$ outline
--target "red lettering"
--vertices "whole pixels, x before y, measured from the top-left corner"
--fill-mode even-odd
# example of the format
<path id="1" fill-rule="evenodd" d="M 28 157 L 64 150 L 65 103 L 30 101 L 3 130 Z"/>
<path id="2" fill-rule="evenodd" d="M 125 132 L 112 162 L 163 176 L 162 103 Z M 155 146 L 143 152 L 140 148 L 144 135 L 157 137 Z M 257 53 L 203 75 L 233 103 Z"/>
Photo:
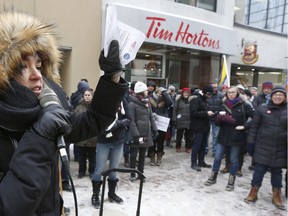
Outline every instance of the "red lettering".
<path id="1" fill-rule="evenodd" d="M 155 20 L 160 21 L 166 21 L 166 19 L 157 17 L 146 17 L 146 20 L 152 20 L 151 24 L 150 25 L 146 34 L 146 37 L 149 38 L 151 34 L 155 24 Z"/>
<path id="2" fill-rule="evenodd" d="M 196 46 L 207 47 L 214 49 L 219 49 L 220 47 L 220 40 L 215 40 L 210 37 L 208 33 L 207 34 L 203 28 L 200 32 L 198 32 L 192 33 L 190 29 L 190 24 L 186 24 L 182 21 L 179 26 L 174 38 L 175 42 L 183 43 L 188 44 L 192 44 Z M 159 17 L 146 17 L 146 20 L 151 20 L 148 30 L 145 37 L 149 38 L 151 37 L 170 41 L 171 42 L 173 38 L 172 38 L 174 34 L 170 31 L 163 28 L 162 26 L 163 22 L 166 22 L 166 19 Z"/>

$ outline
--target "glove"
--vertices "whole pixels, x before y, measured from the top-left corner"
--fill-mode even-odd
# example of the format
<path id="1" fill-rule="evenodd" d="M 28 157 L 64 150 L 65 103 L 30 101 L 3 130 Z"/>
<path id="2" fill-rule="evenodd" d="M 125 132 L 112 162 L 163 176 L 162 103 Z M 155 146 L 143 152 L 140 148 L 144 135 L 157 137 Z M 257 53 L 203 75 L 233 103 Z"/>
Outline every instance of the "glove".
<path id="1" fill-rule="evenodd" d="M 156 140 L 159 134 L 157 130 L 156 131 L 152 131 L 152 139 L 155 140 Z"/>
<path id="2" fill-rule="evenodd" d="M 69 115 L 68 112 L 58 105 L 49 105 L 41 110 L 40 115 L 39 113 L 38 119 L 32 126 L 31 130 L 30 131 L 47 139 L 54 141 L 61 135 L 66 135 L 70 133 L 72 129 L 71 120 Z"/>
<path id="3" fill-rule="evenodd" d="M 101 69 L 102 70 L 104 71 L 104 75 L 107 76 L 111 76 L 111 77 L 118 72 L 123 70 L 122 65 L 120 61 L 119 54 L 119 44 L 117 40 L 113 40 L 110 44 L 108 53 L 107 57 L 104 57 L 104 49 L 101 51 L 99 59 L 99 65 Z"/>
<path id="4" fill-rule="evenodd" d="M 255 148 L 255 144 L 253 143 L 247 143 L 247 151 L 250 156 L 253 156 Z"/>
<path id="5" fill-rule="evenodd" d="M 216 118 L 216 122 L 219 123 L 224 122 L 229 124 L 232 125 L 236 123 L 236 121 L 232 116 L 228 115 L 220 115 L 218 114 Z"/>

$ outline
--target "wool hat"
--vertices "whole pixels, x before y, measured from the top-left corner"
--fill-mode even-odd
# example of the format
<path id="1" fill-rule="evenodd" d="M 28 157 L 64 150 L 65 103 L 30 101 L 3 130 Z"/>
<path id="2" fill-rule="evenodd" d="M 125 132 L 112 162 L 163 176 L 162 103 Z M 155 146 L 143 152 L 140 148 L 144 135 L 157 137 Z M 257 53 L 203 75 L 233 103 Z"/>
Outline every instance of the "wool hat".
<path id="1" fill-rule="evenodd" d="M 190 89 L 186 87 L 184 87 L 184 89 L 183 87 L 181 91 L 182 93 L 186 91 L 190 93 Z"/>
<path id="2" fill-rule="evenodd" d="M 5 90 L 11 79 L 13 79 L 18 71 L 23 55 L 27 55 L 38 54 L 41 59 L 45 59 L 42 62 L 42 75 L 60 84 L 59 66 L 61 61 L 61 51 L 60 53 L 57 37 L 54 31 L 54 26 L 52 23 L 48 23 L 25 13 L 21 13 L 14 11 L 1 11 L 0 14 L 0 83 L 0 91 Z"/>
<path id="3" fill-rule="evenodd" d="M 262 89 L 267 88 L 273 89 L 273 83 L 268 81 L 266 83 L 265 81 L 262 85 Z"/>
<path id="4" fill-rule="evenodd" d="M 85 91 L 88 90 L 89 90 L 90 87 L 88 83 L 84 81 L 80 81 L 77 86 L 78 91 L 82 93 L 83 95 Z"/>
<path id="5" fill-rule="evenodd" d="M 213 87 L 210 85 L 208 85 L 204 87 L 202 91 L 204 94 L 211 93 L 213 93 Z"/>
<path id="6" fill-rule="evenodd" d="M 136 94 L 139 93 L 143 92 L 147 90 L 147 85 L 144 83 L 140 81 L 137 81 L 134 87 L 134 91 Z"/>
<path id="7" fill-rule="evenodd" d="M 281 86 L 276 86 L 272 89 L 271 96 L 277 92 L 282 92 L 285 96 L 286 97 L 287 96 L 287 92 L 285 88 Z"/>

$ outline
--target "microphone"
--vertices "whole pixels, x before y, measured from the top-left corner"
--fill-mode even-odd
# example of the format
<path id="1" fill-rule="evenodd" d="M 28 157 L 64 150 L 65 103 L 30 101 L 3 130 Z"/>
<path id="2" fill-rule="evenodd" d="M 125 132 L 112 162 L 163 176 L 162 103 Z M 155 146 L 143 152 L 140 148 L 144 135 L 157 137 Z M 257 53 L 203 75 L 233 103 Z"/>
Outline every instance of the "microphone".
<path id="1" fill-rule="evenodd" d="M 39 96 L 38 99 L 41 107 L 44 108 L 51 105 L 59 105 L 61 106 L 60 102 L 56 94 L 52 89 L 45 87 L 44 87 Z M 57 145 L 61 158 L 61 160 L 66 168 L 69 173 L 70 168 L 69 164 L 69 160 L 67 154 L 65 142 L 63 135 L 60 135 L 57 139 Z"/>

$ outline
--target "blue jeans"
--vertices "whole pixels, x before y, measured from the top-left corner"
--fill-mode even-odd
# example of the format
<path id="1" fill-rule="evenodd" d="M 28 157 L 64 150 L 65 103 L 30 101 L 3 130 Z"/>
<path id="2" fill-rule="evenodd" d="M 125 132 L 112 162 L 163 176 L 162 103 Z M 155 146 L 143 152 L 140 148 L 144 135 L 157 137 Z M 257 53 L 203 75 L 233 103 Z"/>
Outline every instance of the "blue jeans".
<path id="1" fill-rule="evenodd" d="M 101 175 L 103 171 L 105 171 L 106 164 L 109 158 L 109 169 L 118 168 L 121 158 L 123 150 L 123 143 L 97 143 L 96 150 L 96 164 L 92 179 L 94 181 L 101 181 Z M 117 178 L 116 172 L 110 172 L 109 177 L 110 180 L 116 180 Z"/>
<path id="2" fill-rule="evenodd" d="M 218 141 L 217 143 L 217 138 L 219 130 L 219 128 L 220 127 L 216 126 L 215 121 L 210 121 L 210 123 L 212 131 L 212 150 L 213 154 L 215 154 L 217 149 Z"/>
<path id="3" fill-rule="evenodd" d="M 259 188 L 262 184 L 263 178 L 269 167 L 269 166 L 257 163 L 255 163 L 254 171 L 253 176 L 251 183 L 252 187 L 255 186 L 259 186 Z M 271 172 L 271 183 L 272 187 L 281 188 L 282 186 L 282 169 L 278 167 L 272 167 L 270 168 Z"/>
<path id="4" fill-rule="evenodd" d="M 191 159 L 191 166 L 204 162 L 205 152 L 205 147 L 208 141 L 208 135 L 209 133 L 194 132 L 194 142 L 192 146 Z M 198 159 L 198 163 L 197 164 L 197 159 Z"/>
<path id="5" fill-rule="evenodd" d="M 213 164 L 212 171 L 218 172 L 220 168 L 223 156 L 226 148 L 230 148 L 230 166 L 229 171 L 231 175 L 236 175 L 239 165 L 239 155 L 241 147 L 239 146 L 225 146 L 219 143 L 218 144 L 217 149 Z"/>

